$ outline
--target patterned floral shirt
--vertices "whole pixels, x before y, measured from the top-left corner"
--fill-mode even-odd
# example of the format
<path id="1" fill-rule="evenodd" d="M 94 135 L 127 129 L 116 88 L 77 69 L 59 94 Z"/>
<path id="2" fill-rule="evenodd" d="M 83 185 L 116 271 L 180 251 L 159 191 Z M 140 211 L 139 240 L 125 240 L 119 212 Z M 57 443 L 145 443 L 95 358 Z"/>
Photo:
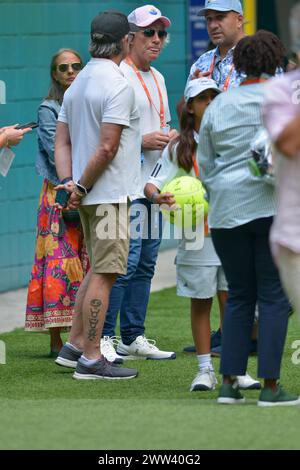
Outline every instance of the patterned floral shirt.
<path id="1" fill-rule="evenodd" d="M 210 69 L 215 59 L 215 62 L 213 72 L 211 78 L 215 80 L 218 86 L 223 89 L 225 84 L 228 77 L 230 77 L 229 83 L 229 87 L 238 87 L 242 80 L 246 77 L 243 74 L 239 75 L 234 68 L 232 70 L 233 60 L 233 55 L 234 47 L 228 51 L 227 55 L 222 59 L 220 55 L 219 49 L 218 47 L 201 55 L 197 61 L 192 65 L 188 79 L 189 80 L 197 68 L 202 72 L 206 72 L 210 71 Z"/>

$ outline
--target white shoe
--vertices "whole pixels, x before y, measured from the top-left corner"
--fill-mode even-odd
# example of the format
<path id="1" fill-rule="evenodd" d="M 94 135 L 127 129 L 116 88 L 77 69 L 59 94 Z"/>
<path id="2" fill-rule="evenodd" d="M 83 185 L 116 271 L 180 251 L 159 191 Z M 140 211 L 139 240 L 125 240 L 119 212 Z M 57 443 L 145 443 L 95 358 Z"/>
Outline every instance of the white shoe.
<path id="1" fill-rule="evenodd" d="M 117 353 L 114 346 L 118 344 L 119 343 L 119 339 L 115 336 L 111 337 L 107 336 L 105 336 L 101 338 L 100 345 L 100 350 L 102 354 L 109 362 L 117 364 L 122 364 L 123 362 L 123 358 L 117 354 Z"/>
<path id="2" fill-rule="evenodd" d="M 254 379 L 248 374 L 247 373 L 243 376 L 237 376 L 236 379 L 237 377 L 238 388 L 244 390 L 256 390 L 261 389 L 261 383 L 258 381 Z"/>
<path id="3" fill-rule="evenodd" d="M 190 387 L 190 391 L 207 391 L 214 390 L 217 383 L 217 379 L 214 370 L 212 370 L 208 368 L 207 368 L 198 372 Z"/>
<path id="4" fill-rule="evenodd" d="M 125 360 L 150 359 L 155 360 L 172 359 L 176 358 L 176 352 L 163 351 L 159 350 L 155 345 L 157 341 L 148 339 L 144 336 L 138 336 L 130 345 L 126 345 L 120 340 L 117 347 L 117 353 Z"/>

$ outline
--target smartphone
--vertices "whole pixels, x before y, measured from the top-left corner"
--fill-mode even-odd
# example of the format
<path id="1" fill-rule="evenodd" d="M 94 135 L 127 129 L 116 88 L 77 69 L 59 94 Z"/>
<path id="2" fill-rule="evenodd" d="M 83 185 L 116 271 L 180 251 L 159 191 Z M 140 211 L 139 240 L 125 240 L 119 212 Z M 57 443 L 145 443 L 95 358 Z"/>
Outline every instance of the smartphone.
<path id="1" fill-rule="evenodd" d="M 59 204 L 64 208 L 66 207 L 71 194 L 72 193 L 70 193 L 64 189 L 59 189 L 57 192 L 55 202 Z"/>
<path id="2" fill-rule="evenodd" d="M 15 129 L 21 130 L 27 128 L 33 128 L 31 129 L 35 128 L 39 126 L 36 122 L 30 122 L 28 123 L 16 126 Z"/>

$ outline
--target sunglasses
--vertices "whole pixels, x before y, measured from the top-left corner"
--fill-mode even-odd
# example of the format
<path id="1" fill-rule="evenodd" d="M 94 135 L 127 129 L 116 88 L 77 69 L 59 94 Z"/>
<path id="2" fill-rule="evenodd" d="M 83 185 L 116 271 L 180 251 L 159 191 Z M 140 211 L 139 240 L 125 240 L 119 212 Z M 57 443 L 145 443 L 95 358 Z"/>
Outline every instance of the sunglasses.
<path id="1" fill-rule="evenodd" d="M 67 71 L 69 69 L 70 65 L 73 70 L 74 71 L 80 71 L 82 68 L 82 64 L 79 62 L 74 62 L 76 63 L 64 64 L 59 64 L 57 67 L 58 70 L 63 73 Z"/>
<path id="2" fill-rule="evenodd" d="M 145 37 L 153 37 L 157 32 L 158 37 L 161 39 L 166 38 L 168 34 L 168 32 L 164 30 L 146 29 L 145 29 L 141 32 L 143 33 Z"/>

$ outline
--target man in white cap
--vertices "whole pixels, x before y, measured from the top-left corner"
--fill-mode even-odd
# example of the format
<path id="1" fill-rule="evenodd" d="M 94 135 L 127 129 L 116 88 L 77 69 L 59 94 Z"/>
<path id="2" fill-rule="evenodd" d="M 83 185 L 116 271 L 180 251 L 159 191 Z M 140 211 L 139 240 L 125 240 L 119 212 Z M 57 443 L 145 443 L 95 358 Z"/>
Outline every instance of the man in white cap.
<path id="1" fill-rule="evenodd" d="M 144 324 L 148 305 L 152 277 L 154 273 L 157 256 L 161 238 L 161 214 L 157 212 L 151 214 L 151 204 L 142 193 L 138 199 L 133 202 L 131 209 L 132 230 L 139 210 L 139 219 L 143 218 L 140 228 L 140 232 L 131 235 L 130 246 L 126 275 L 119 276 L 111 291 L 110 300 L 103 331 L 102 344 L 102 349 L 109 360 L 119 360 L 114 348 L 117 343 L 117 353 L 125 359 L 137 358 L 148 359 L 173 359 L 177 356 L 171 351 L 162 351 L 155 345 L 155 341 L 148 340 L 144 334 L 145 330 Z M 142 182 L 143 188 L 146 183 L 153 168 L 160 156 L 162 151 L 168 143 L 172 134 L 169 129 L 170 114 L 164 76 L 150 65 L 159 57 L 167 38 L 166 28 L 170 27 L 171 22 L 159 9 L 152 5 L 144 5 L 131 12 L 127 19 L 141 30 L 132 35 L 129 57 L 121 64 L 121 69 L 127 79 L 134 89 L 137 104 L 140 114 L 140 128 L 142 136 L 141 154 Z M 120 319 L 121 341 L 115 339 L 115 332 L 117 316 L 120 311 Z"/>

